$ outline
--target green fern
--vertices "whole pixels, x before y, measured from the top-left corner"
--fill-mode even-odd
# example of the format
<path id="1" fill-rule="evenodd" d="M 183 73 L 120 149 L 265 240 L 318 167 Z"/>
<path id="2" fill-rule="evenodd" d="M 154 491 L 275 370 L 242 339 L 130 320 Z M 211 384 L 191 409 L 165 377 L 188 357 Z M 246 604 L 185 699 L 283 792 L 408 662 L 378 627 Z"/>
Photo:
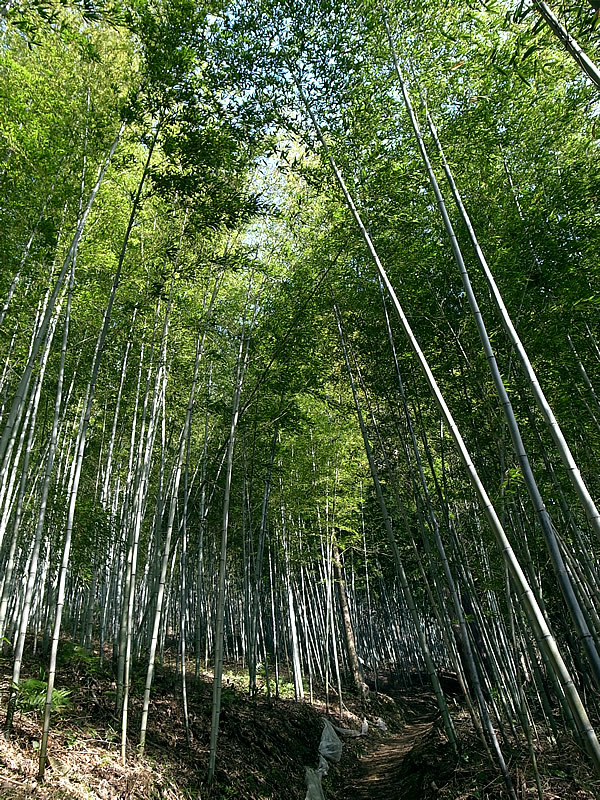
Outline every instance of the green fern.
<path id="1" fill-rule="evenodd" d="M 96 674 L 99 670 L 99 661 L 98 657 L 90 653 L 84 648 L 79 645 L 69 642 L 65 642 L 60 647 L 58 661 L 60 665 L 64 665 L 68 664 L 86 672 L 86 674 Z"/>
<path id="2" fill-rule="evenodd" d="M 31 678 L 22 682 L 16 687 L 17 693 L 17 707 L 23 711 L 27 712 L 34 711 L 40 714 L 43 712 L 46 701 L 46 697 L 48 686 L 47 682 L 37 679 Z M 70 707 L 72 704 L 69 698 L 71 691 L 66 689 L 53 689 L 51 707 L 52 712 L 60 711 Z"/>

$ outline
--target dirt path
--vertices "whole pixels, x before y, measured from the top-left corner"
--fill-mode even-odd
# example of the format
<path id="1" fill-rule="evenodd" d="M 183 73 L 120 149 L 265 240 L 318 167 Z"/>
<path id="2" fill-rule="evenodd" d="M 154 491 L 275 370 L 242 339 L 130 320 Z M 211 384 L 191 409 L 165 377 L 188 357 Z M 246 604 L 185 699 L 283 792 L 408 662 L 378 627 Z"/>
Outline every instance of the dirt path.
<path id="1" fill-rule="evenodd" d="M 349 800 L 401 800 L 398 794 L 403 761 L 405 756 L 414 746 L 418 739 L 431 728 L 431 721 L 409 724 L 401 734 L 392 736 L 384 742 L 380 743 L 372 750 L 366 752 L 361 758 L 357 770 L 346 787 L 346 795 Z"/>
<path id="2" fill-rule="evenodd" d="M 350 800 L 404 800 L 401 790 L 403 762 L 406 756 L 418 742 L 432 727 L 435 712 L 428 697 L 424 697 L 416 702 L 411 709 L 410 718 L 401 732 L 370 743 L 362 755 L 356 767 L 345 783 L 342 793 L 338 793 L 338 797 Z"/>

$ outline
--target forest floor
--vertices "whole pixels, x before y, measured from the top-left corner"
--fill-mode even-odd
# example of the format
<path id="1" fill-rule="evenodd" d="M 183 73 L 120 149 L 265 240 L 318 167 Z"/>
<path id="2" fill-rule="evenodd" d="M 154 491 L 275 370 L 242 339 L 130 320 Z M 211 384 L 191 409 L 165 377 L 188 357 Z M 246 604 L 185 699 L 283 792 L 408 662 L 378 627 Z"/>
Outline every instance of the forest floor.
<path id="1" fill-rule="evenodd" d="M 53 714 L 49 750 L 49 765 L 42 787 L 36 781 L 41 725 L 40 715 L 31 706 L 37 699 L 25 693 L 15 719 L 13 735 L 8 743 L 0 738 L 0 800 L 23 800 L 36 797 L 45 800 L 202 800 L 304 799 L 304 766 L 315 762 L 322 726 L 320 712 L 308 704 L 295 702 L 289 684 L 281 682 L 282 699 L 269 700 L 263 695 L 251 700 L 244 690 L 243 678 L 225 670 L 215 783 L 209 792 L 206 786 L 208 763 L 212 693 L 212 674 L 202 672 L 197 681 L 192 670 L 187 682 L 191 735 L 190 747 L 186 744 L 181 695 L 181 681 L 172 664 L 157 667 L 152 694 L 145 756 L 137 758 L 145 670 L 142 665 L 133 670 L 130 700 L 127 765 L 120 764 L 121 721 L 114 714 L 115 684 L 107 663 L 102 669 L 97 660 L 66 642 L 59 650 L 60 662 L 55 686 L 70 691 L 68 706 Z M 0 726 L 3 722 L 10 679 L 10 660 L 0 658 Z M 40 662 L 26 662 L 21 679 L 40 679 Z"/>
<path id="2" fill-rule="evenodd" d="M 69 691 L 68 704 L 53 715 L 48 768 L 43 786 L 36 781 L 40 726 L 35 683 L 23 692 L 10 741 L 0 740 L 0 800 L 267 800 L 305 800 L 305 766 L 316 766 L 324 715 L 337 726 L 359 731 L 363 717 L 370 723 L 366 737 L 345 738 L 341 763 L 333 766 L 323 783 L 326 800 L 489 800 L 503 796 L 496 770 L 487 763 L 478 740 L 472 735 L 469 717 L 457 707 L 455 715 L 464 747 L 459 761 L 448 747 L 432 697 L 421 689 L 405 693 L 390 688 L 365 702 L 350 693 L 345 696 L 342 714 L 333 695 L 328 709 L 323 701 L 296 703 L 290 683 L 280 681 L 280 699 L 269 699 L 263 694 L 250 700 L 247 693 L 247 674 L 227 671 L 223 689 L 216 778 L 210 790 L 206 787 L 212 694 L 212 674 L 206 673 L 188 679 L 191 743 L 187 746 L 181 704 L 181 686 L 173 665 L 158 666 L 152 697 L 145 757 L 136 756 L 145 673 L 141 667 L 133 672 L 127 765 L 120 764 L 120 723 L 114 714 L 114 684 L 108 666 L 99 666 L 98 659 L 64 642 L 56 686 Z M 577 749 L 568 741 L 539 753 L 546 800 L 592 800 L 600 797 L 600 782 L 593 781 Z M 519 800 L 536 796 L 526 753 L 514 751 L 510 764 L 511 773 L 517 776 Z M 10 681 L 10 660 L 0 658 L 1 725 Z M 32 660 L 24 664 L 23 681 L 40 679 L 40 662 Z M 375 724 L 379 717 L 387 724 L 387 732 L 380 731 Z"/>
<path id="3" fill-rule="evenodd" d="M 432 728 L 437 711 L 432 698 L 426 694 L 418 694 L 405 699 L 402 729 L 398 732 L 391 731 L 385 736 L 371 736 L 363 742 L 357 759 L 344 774 L 341 770 L 336 795 L 339 799 L 348 798 L 355 800 L 371 800 L 375 797 L 379 800 L 396 800 L 400 797 L 399 788 L 402 782 L 405 760 L 418 743 Z"/>
<path id="4" fill-rule="evenodd" d="M 455 756 L 445 733 L 432 693 L 388 690 L 399 715 L 404 721 L 399 730 L 391 726 L 387 734 L 376 733 L 368 738 L 347 742 L 331 794 L 326 794 L 328 800 L 505 800 L 506 794 L 503 782 L 496 767 L 492 765 L 474 731 L 468 713 L 457 703 L 451 711 L 461 746 L 461 756 Z M 544 744 L 541 729 L 540 740 L 535 744 L 544 800 L 598 800 L 600 796 L 600 780 L 594 776 L 583 755 L 569 738 L 553 744 Z M 519 800 L 533 800 L 539 798 L 526 745 L 512 741 L 510 750 L 503 748 Z"/>

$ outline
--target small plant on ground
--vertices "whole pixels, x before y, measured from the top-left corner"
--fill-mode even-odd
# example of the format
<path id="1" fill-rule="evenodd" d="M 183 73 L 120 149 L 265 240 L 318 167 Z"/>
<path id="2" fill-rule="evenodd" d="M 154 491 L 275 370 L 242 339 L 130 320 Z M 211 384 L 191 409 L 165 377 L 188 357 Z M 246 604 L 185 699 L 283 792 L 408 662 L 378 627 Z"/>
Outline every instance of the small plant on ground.
<path id="1" fill-rule="evenodd" d="M 65 642 L 59 652 L 59 663 L 62 665 L 70 665 L 89 675 L 96 674 L 100 668 L 99 657 L 89 652 L 82 646 L 69 642 Z"/>
<path id="2" fill-rule="evenodd" d="M 17 707 L 24 712 L 29 712 L 34 711 L 40 714 L 43 712 L 46 701 L 46 697 L 48 686 L 47 682 L 40 679 L 31 678 L 22 682 L 16 687 L 17 693 Z M 58 712 L 71 706 L 71 702 L 69 698 L 71 691 L 66 689 L 53 689 L 52 696 L 51 709 L 53 713 Z"/>

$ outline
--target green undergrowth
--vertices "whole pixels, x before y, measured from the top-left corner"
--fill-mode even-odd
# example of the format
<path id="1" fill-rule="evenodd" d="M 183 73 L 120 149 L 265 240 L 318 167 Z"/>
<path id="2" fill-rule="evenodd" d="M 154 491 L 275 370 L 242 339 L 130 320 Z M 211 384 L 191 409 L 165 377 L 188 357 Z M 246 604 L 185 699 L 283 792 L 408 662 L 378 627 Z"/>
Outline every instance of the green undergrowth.
<path id="1" fill-rule="evenodd" d="M 46 680 L 33 678 L 28 678 L 15 687 L 17 691 L 17 709 L 25 712 L 34 711 L 40 714 L 44 711 L 48 689 L 48 684 Z M 71 706 L 71 702 L 69 696 L 72 692 L 68 689 L 52 689 L 51 708 L 52 713 L 62 712 Z"/>

